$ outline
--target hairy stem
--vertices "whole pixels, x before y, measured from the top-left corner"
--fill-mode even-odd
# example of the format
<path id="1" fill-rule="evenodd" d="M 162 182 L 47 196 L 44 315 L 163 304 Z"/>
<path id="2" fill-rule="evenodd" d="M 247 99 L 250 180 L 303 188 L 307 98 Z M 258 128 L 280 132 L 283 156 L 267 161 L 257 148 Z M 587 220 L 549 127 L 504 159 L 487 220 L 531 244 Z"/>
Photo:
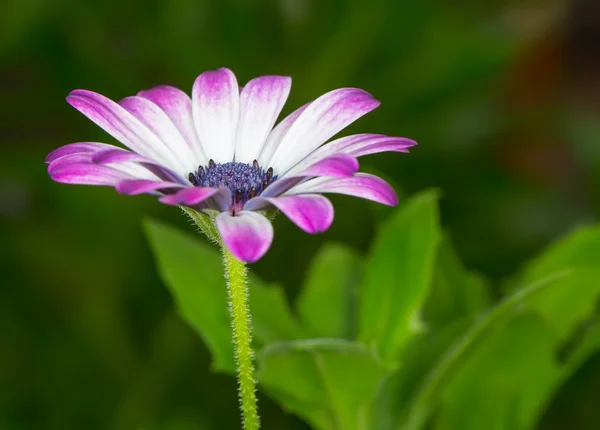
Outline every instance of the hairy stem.
<path id="1" fill-rule="evenodd" d="M 247 269 L 244 263 L 236 259 L 225 246 L 222 246 L 228 292 L 230 313 L 231 317 L 238 383 L 243 426 L 244 430 L 259 430 L 259 420 L 257 409 L 256 391 L 254 378 L 253 353 L 251 346 L 251 319 L 248 302 Z"/>

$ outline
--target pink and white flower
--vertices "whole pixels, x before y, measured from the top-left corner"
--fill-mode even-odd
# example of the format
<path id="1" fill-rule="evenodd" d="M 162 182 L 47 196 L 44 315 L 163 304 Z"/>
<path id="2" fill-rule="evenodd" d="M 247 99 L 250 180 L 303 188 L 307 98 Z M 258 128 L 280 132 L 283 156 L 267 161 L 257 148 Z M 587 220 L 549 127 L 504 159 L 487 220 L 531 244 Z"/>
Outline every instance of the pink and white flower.
<path id="1" fill-rule="evenodd" d="M 373 134 L 353 135 L 326 142 L 344 128 L 380 104 L 368 92 L 354 88 L 343 88 L 332 91 L 301 107 L 274 126 L 291 89 L 291 78 L 282 76 L 264 76 L 252 79 L 242 89 L 230 69 L 203 72 L 194 82 L 191 98 L 181 90 L 168 86 L 158 86 L 116 103 L 101 95 L 87 90 L 75 90 L 66 98 L 69 103 L 130 150 L 103 143 L 83 142 L 66 145 L 51 152 L 46 159 L 50 178 L 63 183 L 113 186 L 121 194 L 134 195 L 143 193 L 157 195 L 162 203 L 189 207 L 198 211 L 213 210 L 220 212 L 214 220 L 223 242 L 237 259 L 254 263 L 266 253 L 273 239 L 273 228 L 263 211 L 276 208 L 303 230 L 312 234 L 325 231 L 333 222 L 334 212 L 331 202 L 321 194 L 332 193 L 352 195 L 392 206 L 397 205 L 397 195 L 389 185 L 379 177 L 359 172 L 358 156 L 387 151 L 405 152 L 417 143 L 410 139 Z"/>

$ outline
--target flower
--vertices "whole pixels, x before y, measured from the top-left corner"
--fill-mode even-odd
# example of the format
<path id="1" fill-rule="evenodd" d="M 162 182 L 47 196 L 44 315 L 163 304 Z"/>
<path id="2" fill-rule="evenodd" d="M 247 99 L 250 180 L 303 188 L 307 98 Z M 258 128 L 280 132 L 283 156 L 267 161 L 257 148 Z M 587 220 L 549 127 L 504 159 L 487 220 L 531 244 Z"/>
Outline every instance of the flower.
<path id="1" fill-rule="evenodd" d="M 393 189 L 379 177 L 358 172 L 357 156 L 387 151 L 405 152 L 417 143 L 409 139 L 375 134 L 350 135 L 324 144 L 341 130 L 380 104 L 368 92 L 354 88 L 342 88 L 327 93 L 294 111 L 273 128 L 291 89 L 291 78 L 282 76 L 264 76 L 253 79 L 240 89 L 234 73 L 225 68 L 203 73 L 194 81 L 191 98 L 181 90 L 168 86 L 158 86 L 116 103 L 101 95 L 87 90 L 73 90 L 66 99 L 69 103 L 130 150 L 103 143 L 83 142 L 68 144 L 53 151 L 46 158 L 50 178 L 63 183 L 113 186 L 121 194 L 134 195 L 143 193 L 157 195 L 163 204 L 186 206 L 199 211 L 212 209 L 220 212 L 214 219 L 224 244 L 241 261 L 254 262 L 261 258 L 269 248 L 274 235 L 271 223 L 263 214 L 265 210 L 277 209 L 307 233 L 323 232 L 331 225 L 334 215 L 333 205 L 322 193 L 340 193 L 368 199 L 392 206 L 397 204 L 397 197 Z"/>

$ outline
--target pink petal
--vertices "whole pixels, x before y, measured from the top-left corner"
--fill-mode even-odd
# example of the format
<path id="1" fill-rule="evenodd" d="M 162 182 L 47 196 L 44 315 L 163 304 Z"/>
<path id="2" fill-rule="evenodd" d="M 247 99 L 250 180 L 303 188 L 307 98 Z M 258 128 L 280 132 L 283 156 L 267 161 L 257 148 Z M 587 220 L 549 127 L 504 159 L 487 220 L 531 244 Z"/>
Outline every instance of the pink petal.
<path id="1" fill-rule="evenodd" d="M 307 178 L 299 176 L 292 177 L 287 177 L 276 180 L 273 184 L 269 185 L 261 194 L 262 197 L 273 197 L 278 196 L 284 193 L 300 183 L 306 180 Z M 253 200 L 252 198 L 249 202 Z"/>
<path id="2" fill-rule="evenodd" d="M 310 165 L 334 155 L 341 154 L 357 157 L 382 152 L 400 152 L 409 153 L 408 148 L 417 145 L 415 141 L 405 138 L 382 135 L 370 134 L 359 134 L 341 138 L 328 143 L 318 148 L 281 176 L 287 176 L 298 172 Z"/>
<path id="3" fill-rule="evenodd" d="M 105 165 L 95 164 L 91 161 L 92 155 L 88 153 L 81 153 L 63 157 L 52 162 L 48 167 L 48 173 L 52 178 L 59 170 L 64 173 L 66 167 L 73 165 L 77 165 L 79 170 L 85 166 L 96 166 L 103 169 L 96 169 L 96 171 L 111 172 L 116 172 L 108 176 L 121 178 L 134 179 L 143 179 L 157 181 L 174 180 L 174 182 L 181 183 L 177 178 L 172 178 L 169 172 L 158 166 L 147 166 L 136 163 L 130 163 L 124 162 L 119 164 Z"/>
<path id="4" fill-rule="evenodd" d="M 161 108 L 168 116 L 181 133 L 188 145 L 191 149 L 199 163 L 205 165 L 208 163 L 208 159 L 203 150 L 197 135 L 193 119 L 191 98 L 184 92 L 177 88 L 170 86 L 159 86 L 140 92 L 138 96 L 143 97 L 151 101 Z"/>
<path id="5" fill-rule="evenodd" d="M 329 200 L 322 196 L 314 194 L 305 194 L 301 195 L 284 196 L 271 198 L 258 197 L 251 199 L 248 203 L 253 202 L 253 206 L 259 210 L 261 203 L 271 204 L 282 212 L 293 222 L 304 231 L 313 234 L 325 231 L 329 228 L 333 221 L 334 217 L 334 210 L 333 206 Z"/>
<path id="6" fill-rule="evenodd" d="M 235 155 L 236 161 L 250 163 L 257 158 L 283 107 L 289 94 L 291 86 L 291 78 L 282 76 L 262 76 L 249 81 L 241 91 L 240 98 L 240 121 L 238 127 Z"/>
<path id="7" fill-rule="evenodd" d="M 182 167 L 181 172 L 188 172 L 195 171 L 201 161 L 196 159 L 190 147 L 178 129 L 167 114 L 158 106 L 149 100 L 143 97 L 132 96 L 121 100 L 119 104 L 146 126 L 157 137 L 163 142 L 165 147 L 179 162 Z"/>
<path id="8" fill-rule="evenodd" d="M 224 243 L 233 255 L 241 261 L 252 263 L 260 259 L 268 250 L 272 242 L 274 233 L 273 228 L 269 220 L 259 213 L 248 211 L 241 211 L 232 216 L 227 212 L 223 212 L 216 217 L 216 225 Z"/>
<path id="9" fill-rule="evenodd" d="M 408 148 L 418 145 L 415 141 L 407 138 L 399 137 L 394 137 L 376 134 L 359 134 L 344 137 L 328 143 L 315 151 L 321 155 L 337 153 L 342 153 L 358 157 L 375 153 L 384 152 L 400 152 L 409 153 Z"/>
<path id="10" fill-rule="evenodd" d="M 285 178 L 296 176 L 318 176 L 341 177 L 350 177 L 359 170 L 359 164 L 356 158 L 352 156 L 343 154 L 332 154 L 299 171 L 295 168 L 281 176 Z"/>
<path id="11" fill-rule="evenodd" d="M 373 175 L 362 173 L 357 173 L 353 177 L 345 178 L 317 178 L 309 180 L 290 189 L 286 194 L 293 195 L 308 193 L 333 193 L 344 194 L 375 201 L 390 206 L 396 206 L 398 203 L 398 198 L 392 187 L 382 179 Z"/>
<path id="12" fill-rule="evenodd" d="M 100 166 L 87 163 L 73 163 L 69 164 L 65 164 L 55 168 L 49 173 L 52 180 L 63 183 L 71 184 L 94 185 L 104 185 L 113 186 L 119 181 L 130 178 L 128 175 L 105 166 Z"/>
<path id="13" fill-rule="evenodd" d="M 274 197 L 282 194 L 312 176 L 345 177 L 350 177 L 358 171 L 359 166 L 356 158 L 343 154 L 335 154 L 310 165 L 305 170 L 298 172 L 295 168 L 286 173 L 272 184 L 268 186 L 262 194 L 263 197 Z"/>
<path id="14" fill-rule="evenodd" d="M 113 163 L 134 162 L 145 162 L 153 164 L 157 164 L 153 160 L 133 152 L 120 148 L 114 147 L 112 148 L 102 149 L 93 153 L 91 157 L 91 161 L 92 163 L 101 165 Z"/>
<path id="15" fill-rule="evenodd" d="M 266 168 L 271 165 L 272 158 L 276 150 L 283 138 L 287 133 L 297 119 L 310 104 L 305 104 L 283 119 L 270 133 L 257 159 L 260 165 Z"/>
<path id="16" fill-rule="evenodd" d="M 90 142 L 79 142 L 62 146 L 54 150 L 48 154 L 45 160 L 46 163 L 49 164 L 55 160 L 62 157 L 78 153 L 91 153 L 103 149 L 113 149 L 118 148 L 114 146 L 102 143 Z"/>
<path id="17" fill-rule="evenodd" d="M 165 144 L 150 130 L 146 126 L 120 105 L 101 95 L 87 90 L 76 90 L 71 92 L 67 99 L 70 104 L 115 138 L 134 151 L 168 167 L 174 170 L 179 170 L 185 168 Z"/>
<path id="18" fill-rule="evenodd" d="M 230 190 L 226 189 L 205 187 L 187 187 L 174 194 L 167 195 L 160 198 L 160 202 L 170 205 L 178 206 L 179 205 L 194 206 L 215 195 L 215 194 L 222 193 Z"/>
<path id="19" fill-rule="evenodd" d="M 380 103 L 364 90 L 352 88 L 344 88 L 332 91 L 320 97 L 308 106 L 297 119 L 283 138 L 274 155 L 271 164 L 276 172 L 284 172 L 344 128 L 365 114 L 376 108 Z"/>
<path id="20" fill-rule="evenodd" d="M 135 153 L 119 148 L 115 147 L 111 149 L 103 149 L 92 154 L 91 157 L 91 162 L 100 165 L 110 165 L 118 170 L 129 167 L 136 164 L 142 167 L 158 178 L 171 182 L 175 182 L 188 185 L 188 181 L 180 175 L 177 174 L 170 169 L 159 164 L 148 158 Z"/>
<path id="21" fill-rule="evenodd" d="M 56 170 L 72 164 L 93 164 L 91 161 L 92 153 L 88 152 L 79 152 L 57 158 L 48 164 L 48 173 L 51 174 Z"/>
<path id="22" fill-rule="evenodd" d="M 184 188 L 184 185 L 177 183 L 162 181 L 158 181 L 143 179 L 126 179 L 118 182 L 115 187 L 120 194 L 129 195 L 135 195 L 152 192 L 153 191 L 170 188 L 175 189 L 180 188 Z"/>
<path id="23" fill-rule="evenodd" d="M 51 173 L 58 168 L 68 164 L 80 163 L 87 164 L 110 165 L 109 167 L 127 174 L 134 177 L 147 178 L 151 177 L 158 178 L 174 182 L 187 184 L 187 180 L 176 174 L 169 169 L 148 158 L 133 152 L 111 145 L 100 143 L 85 142 L 66 145 L 54 151 L 47 157 L 46 162 L 49 163 L 48 172 Z"/>
<path id="24" fill-rule="evenodd" d="M 206 71 L 199 76 L 194 83 L 192 92 L 193 104 L 193 114 L 196 130 L 201 143 L 206 154 L 218 163 L 233 161 L 238 122 L 240 110 L 239 89 L 235 75 L 228 69 L 222 68 L 215 71 Z"/>

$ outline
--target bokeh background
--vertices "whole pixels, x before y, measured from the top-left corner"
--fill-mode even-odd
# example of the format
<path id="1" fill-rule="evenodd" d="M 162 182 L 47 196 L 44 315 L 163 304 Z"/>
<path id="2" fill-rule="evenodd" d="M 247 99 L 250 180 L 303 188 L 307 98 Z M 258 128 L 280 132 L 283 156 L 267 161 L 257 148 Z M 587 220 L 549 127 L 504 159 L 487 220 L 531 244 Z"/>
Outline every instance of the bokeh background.
<path id="1" fill-rule="evenodd" d="M 580 224 L 596 222 L 600 213 L 600 5 L 597 0 L 497 0 L 483 3 L 460 0 L 347 0 L 142 0 L 3 0 L 0 9 L 0 430 L 126 429 L 229 429 L 238 427 L 235 382 L 231 377 L 210 372 L 208 352 L 196 335 L 178 317 L 166 288 L 160 283 L 140 222 L 147 215 L 192 230 L 178 210 L 158 204 L 152 196 L 124 197 L 107 188 L 60 185 L 48 180 L 43 159 L 54 147 L 77 141 L 113 141 L 63 100 L 70 90 L 85 87 L 117 100 L 157 84 L 170 84 L 190 91 L 194 78 L 203 70 L 225 66 L 233 69 L 241 83 L 261 74 L 283 74 L 293 76 L 292 92 L 285 113 L 331 89 L 348 85 L 364 88 L 381 100 L 382 106 L 345 131 L 383 133 L 414 138 L 421 143 L 411 154 L 377 155 L 362 160 L 363 169 L 381 174 L 406 195 L 428 187 L 442 188 L 442 220 L 467 266 L 489 276 L 500 298 L 504 281 L 543 246 Z M 263 279 L 281 281 L 290 297 L 295 297 L 312 254 L 326 241 L 341 241 L 363 251 L 368 245 L 377 220 L 374 204 L 335 195 L 336 219 L 332 229 L 320 236 L 307 236 L 282 216 L 276 222 L 276 238 L 270 253 L 253 268 Z M 600 356 L 595 356 L 559 390 L 541 422 L 542 429 L 600 429 Z M 306 425 L 261 396 L 263 422 L 266 429 L 307 429 Z"/>

